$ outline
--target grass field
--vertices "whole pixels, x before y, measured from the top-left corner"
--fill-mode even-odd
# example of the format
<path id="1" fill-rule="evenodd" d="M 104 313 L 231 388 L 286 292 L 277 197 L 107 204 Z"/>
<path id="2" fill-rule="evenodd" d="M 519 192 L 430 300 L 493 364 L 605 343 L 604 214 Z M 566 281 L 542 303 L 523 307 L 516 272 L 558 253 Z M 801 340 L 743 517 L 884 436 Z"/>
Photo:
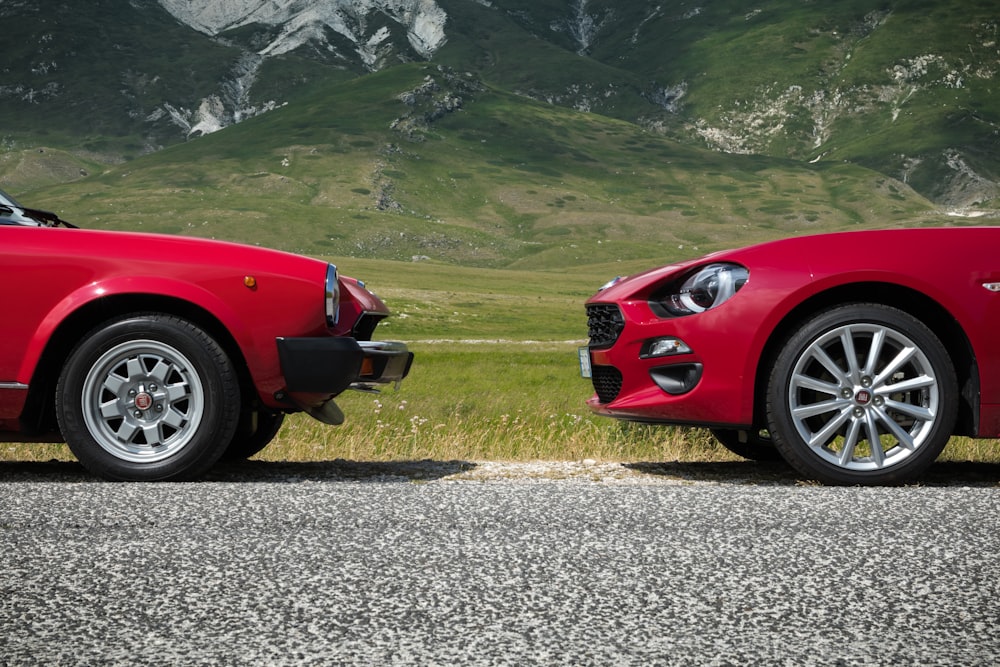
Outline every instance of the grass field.
<path id="1" fill-rule="evenodd" d="M 8 94 L 0 105 L 0 185 L 28 205 L 51 210 L 84 227 L 220 238 L 332 259 L 344 273 L 365 280 L 395 311 L 378 337 L 408 341 L 419 356 L 400 392 L 346 395 L 340 400 L 349 420 L 333 429 L 294 415 L 264 457 L 276 459 L 500 459 L 731 460 L 704 431 L 633 425 L 592 417 L 583 404 L 591 389 L 577 372 L 576 347 L 587 337 L 583 301 L 611 277 L 714 250 L 800 234 L 864 228 L 976 223 L 976 219 L 948 218 L 936 197 L 954 186 L 956 157 L 992 183 L 997 172 L 996 11 L 983 0 L 943 3 L 849 0 L 830 6 L 781 0 L 760 8 L 729 0 L 662 12 L 643 3 L 591 3 L 615 14 L 584 57 L 569 34 L 551 28 L 567 14 L 565 1 L 509 0 L 503 7 L 447 0 L 449 42 L 432 63 L 410 62 L 364 76 L 291 56 L 270 62 L 254 85 L 253 103 L 288 100 L 275 110 L 194 140 L 182 141 L 177 127 L 144 122 L 168 100 L 196 106 L 226 75 L 229 60 L 253 29 L 206 42 L 161 11 L 80 3 L 74 22 L 44 22 L 45 39 L 13 41 L 0 88 L 53 83 L 63 97 L 58 103 L 24 105 Z M 0 460 L 70 458 L 65 446 L 0 445 Z M 34 34 L 46 3 L 21 3 L 4 17 L 17 34 Z M 997 442 L 956 440 L 947 458 L 1000 461 Z M 710 151 L 713 135 L 739 139 L 757 154 Z M 681 91 L 674 109 L 666 112 L 650 93 Z M 51 58 L 50 72 L 23 77 Z"/>
<path id="2" fill-rule="evenodd" d="M 348 392 L 337 400 L 348 416 L 345 425 L 331 428 L 300 414 L 289 417 L 275 442 L 256 458 L 278 461 L 408 461 L 424 459 L 478 461 L 584 460 L 635 462 L 738 460 L 702 430 L 626 423 L 591 415 L 584 403 L 592 392 L 589 382 L 579 376 L 576 347 L 586 341 L 583 300 L 612 274 L 608 266 L 568 272 L 528 272 L 459 268 L 437 264 L 332 258 L 347 272 L 366 280 L 397 314 L 379 330 L 379 337 L 408 341 L 417 358 L 411 374 L 398 390 L 390 388 L 378 394 Z M 0 444 L 0 461 L 73 460 L 65 445 Z M 956 438 L 943 455 L 946 460 L 1000 462 L 1000 443 Z"/>

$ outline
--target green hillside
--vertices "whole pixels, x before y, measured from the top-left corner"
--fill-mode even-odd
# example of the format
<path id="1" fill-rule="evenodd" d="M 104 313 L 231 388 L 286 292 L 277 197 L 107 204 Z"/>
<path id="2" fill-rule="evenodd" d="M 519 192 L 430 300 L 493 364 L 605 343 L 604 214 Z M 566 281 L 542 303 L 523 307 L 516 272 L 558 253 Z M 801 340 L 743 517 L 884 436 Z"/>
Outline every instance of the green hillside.
<path id="1" fill-rule="evenodd" d="M 0 70 L 0 126 L 5 146 L 15 148 L 27 145 L 66 147 L 99 155 L 134 156 L 182 138 L 168 123 L 144 121 L 156 106 L 170 99 L 177 106 L 197 106 L 199 99 L 208 94 L 222 77 L 235 49 L 210 41 L 175 21 L 154 2 L 114 2 L 107 0 L 83 3 L 69 3 L 44 0 L 33 3 L 0 3 L 0 17 L 6 34 L 19 37 L 5 40 L 3 66 Z"/>
<path id="2" fill-rule="evenodd" d="M 679 144 L 625 122 L 530 101 L 433 65 L 413 64 L 337 85 L 281 109 L 208 136 L 119 165 L 79 181 L 39 188 L 22 197 L 85 225 L 227 238 L 301 252 L 399 260 L 428 259 L 472 266 L 520 268 L 556 268 L 636 258 L 664 260 L 785 235 L 842 228 L 932 223 L 934 207 L 910 190 L 874 172 L 846 164 L 804 164 L 772 158 L 728 155 Z"/>
<path id="3" fill-rule="evenodd" d="M 730 154 L 761 155 L 808 163 L 861 165 L 905 184 L 946 209 L 995 212 L 1000 206 L 1000 28 L 993 0 L 848 0 L 831 4 L 796 0 L 721 0 L 706 4 L 652 0 L 490 0 L 436 0 L 447 15 L 446 42 L 430 61 L 471 77 L 498 93 L 618 120 L 686 146 Z M 206 104 L 228 123 L 272 107 L 331 96 L 331 89 L 360 90 L 345 83 L 373 76 L 362 63 L 345 60 L 354 47 L 336 35 L 327 50 L 308 44 L 263 62 L 250 80 L 233 82 L 244 60 L 280 29 L 250 24 L 212 38 L 183 25 L 152 0 L 101 0 L 80 4 L 43 0 L 31 3 L 0 3 L 0 17 L 7 32 L 21 37 L 7 42 L 0 82 L 0 184 L 11 188 L 94 171 L 86 166 L 49 172 L 39 182 L 19 171 L 23 152 L 40 147 L 69 150 L 76 160 L 110 163 L 131 159 L 201 134 L 193 125 Z M 379 18 L 393 34 L 389 44 L 406 44 L 400 26 Z"/>
<path id="4" fill-rule="evenodd" d="M 637 122 L 686 142 L 728 152 L 761 154 L 802 160 L 847 161 L 864 165 L 906 182 L 927 197 L 953 207 L 976 205 L 996 208 L 1000 182 L 1000 42 L 996 3 L 989 0 L 958 0 L 946 3 L 923 0 L 853 0 L 834 3 L 726 0 L 704 4 L 598 0 L 585 3 L 503 0 L 494 11 L 455 2 L 456 22 L 467 20 L 466 12 L 478 14 L 462 35 L 480 35 L 475 48 L 457 44 L 452 64 L 475 62 L 484 76 L 500 85 L 545 99 Z M 582 11 L 590 29 L 587 46 L 575 63 L 571 56 L 581 50 L 567 26 L 574 8 Z M 554 67 L 524 67 L 524 63 L 551 61 Z M 447 47 L 438 57 L 447 62 L 453 53 Z M 589 76 L 581 73 L 580 61 L 590 64 Z M 479 33 L 471 26 L 488 25 Z M 522 31 L 537 39 L 524 40 Z"/>

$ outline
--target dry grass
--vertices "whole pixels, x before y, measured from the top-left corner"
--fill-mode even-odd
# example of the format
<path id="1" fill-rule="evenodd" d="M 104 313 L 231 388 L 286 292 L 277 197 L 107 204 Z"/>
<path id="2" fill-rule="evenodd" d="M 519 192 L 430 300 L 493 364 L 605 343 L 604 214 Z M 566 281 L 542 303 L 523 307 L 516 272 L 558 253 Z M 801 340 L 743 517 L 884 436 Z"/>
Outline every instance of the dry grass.
<path id="1" fill-rule="evenodd" d="M 275 441 L 255 458 L 271 461 L 423 461 L 579 461 L 587 459 L 608 462 L 724 462 L 741 460 L 720 446 L 705 429 L 635 424 L 592 416 L 584 404 L 591 391 L 588 381 L 580 378 L 575 364 L 576 350 L 572 343 L 525 344 L 521 343 L 458 344 L 425 342 L 412 344 L 418 357 L 412 373 L 399 391 L 390 389 L 380 394 L 349 392 L 337 399 L 348 419 L 341 427 L 329 427 L 301 414 L 289 416 Z M 66 445 L 0 443 L 0 461 L 70 461 L 74 459 Z M 953 438 L 941 460 L 1000 463 L 1000 441 Z"/>
<path id="2" fill-rule="evenodd" d="M 590 459 L 598 461 L 730 461 L 738 459 L 715 443 L 706 432 L 683 429 L 625 424 L 572 414 L 546 414 L 504 413 L 471 417 L 458 415 L 443 419 L 429 419 L 411 411 L 405 403 L 380 400 L 369 415 L 356 415 L 352 422 L 334 430 L 300 416 L 288 420 L 275 442 L 257 457 L 266 460 L 318 461 L 336 459 L 379 461 L 398 460 L 534 461 L 539 460 L 568 461 Z"/>

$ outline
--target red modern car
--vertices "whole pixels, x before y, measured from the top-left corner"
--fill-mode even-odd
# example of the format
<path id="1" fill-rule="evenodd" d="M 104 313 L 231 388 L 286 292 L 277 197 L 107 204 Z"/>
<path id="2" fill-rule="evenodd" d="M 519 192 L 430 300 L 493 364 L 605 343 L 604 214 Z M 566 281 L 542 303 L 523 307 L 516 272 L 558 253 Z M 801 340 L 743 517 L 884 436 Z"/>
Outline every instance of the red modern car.
<path id="1" fill-rule="evenodd" d="M 5 286 L 0 329 L 0 438 L 7 441 L 65 441 L 86 468 L 109 480 L 181 480 L 199 477 L 221 458 L 245 458 L 261 450 L 276 435 L 285 413 L 303 411 L 326 423 L 339 424 L 345 418 L 333 399 L 345 390 L 401 381 L 409 371 L 412 355 L 403 343 L 371 341 L 375 326 L 390 313 L 382 301 L 356 280 L 338 275 L 336 267 L 326 262 L 261 248 L 193 238 L 77 229 L 51 213 L 25 208 L 0 191 L 0 280 Z"/>
<path id="2" fill-rule="evenodd" d="M 1000 431 L 1000 226 L 847 232 L 792 238 L 714 254 L 610 282 L 586 303 L 590 341 L 580 360 L 597 393 L 587 403 L 597 413 L 630 421 L 708 426 L 724 446 L 751 459 L 784 458 L 803 475 L 830 484 L 893 484 L 913 479 L 934 461 L 952 435 L 994 438 Z"/>

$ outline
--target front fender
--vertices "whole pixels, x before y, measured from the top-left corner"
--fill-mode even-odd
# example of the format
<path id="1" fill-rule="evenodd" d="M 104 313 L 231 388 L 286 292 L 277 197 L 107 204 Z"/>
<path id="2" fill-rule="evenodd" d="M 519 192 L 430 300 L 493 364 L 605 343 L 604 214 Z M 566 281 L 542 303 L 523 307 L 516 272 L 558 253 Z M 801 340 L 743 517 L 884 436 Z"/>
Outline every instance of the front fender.
<path id="1" fill-rule="evenodd" d="M 17 376 L 18 381 L 28 384 L 33 376 L 42 356 L 57 330 L 77 313 L 101 301 L 121 296 L 171 298 L 193 305 L 213 315 L 229 332 L 241 349 L 252 349 L 256 347 L 250 325 L 223 295 L 209 290 L 197 284 L 158 276 L 119 276 L 87 284 L 71 291 L 55 303 L 41 320 L 28 341 Z M 256 375 L 262 372 L 257 354 L 246 360 L 251 367 L 251 374 Z M 238 289 L 234 289 L 232 294 L 239 295 Z"/>

